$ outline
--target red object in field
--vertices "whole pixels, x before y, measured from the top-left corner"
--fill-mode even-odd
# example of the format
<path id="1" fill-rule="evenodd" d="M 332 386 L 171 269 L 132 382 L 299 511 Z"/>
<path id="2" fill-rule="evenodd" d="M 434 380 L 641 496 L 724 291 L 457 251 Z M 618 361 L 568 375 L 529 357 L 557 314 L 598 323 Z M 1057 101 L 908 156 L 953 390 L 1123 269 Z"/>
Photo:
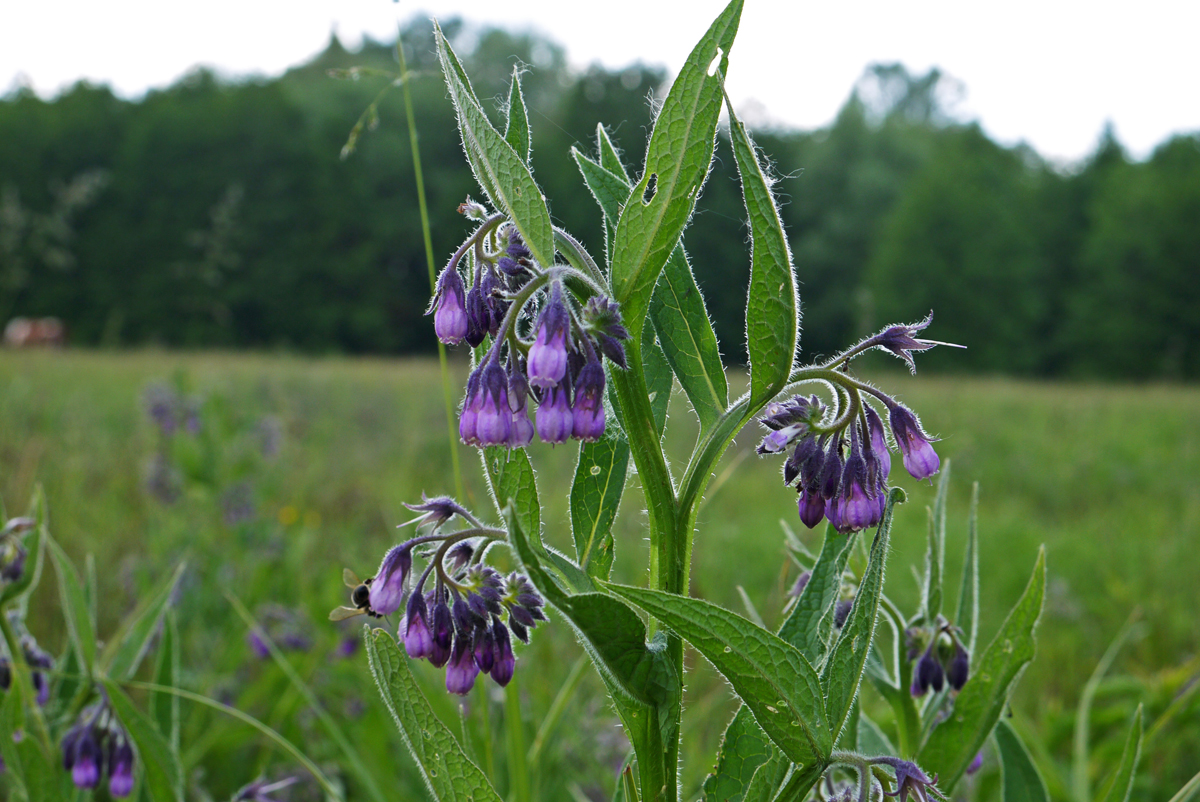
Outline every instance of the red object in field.
<path id="1" fill-rule="evenodd" d="M 17 348 L 40 346 L 61 347 L 65 344 L 65 328 L 61 320 L 55 317 L 35 318 L 16 317 L 10 320 L 4 329 L 4 342 L 6 346 Z"/>

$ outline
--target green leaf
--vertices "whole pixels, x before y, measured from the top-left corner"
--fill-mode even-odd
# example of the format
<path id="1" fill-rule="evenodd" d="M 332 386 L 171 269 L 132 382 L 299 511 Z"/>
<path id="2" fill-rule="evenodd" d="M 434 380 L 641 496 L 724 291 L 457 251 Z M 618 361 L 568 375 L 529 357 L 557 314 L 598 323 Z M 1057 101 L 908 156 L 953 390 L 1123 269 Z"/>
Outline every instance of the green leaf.
<path id="1" fill-rule="evenodd" d="M 751 236 L 751 271 L 746 311 L 747 352 L 750 364 L 751 382 L 751 404 L 755 406 L 765 403 L 780 391 L 788 381 L 794 361 L 799 332 L 799 306 L 791 254 L 768 179 L 763 172 L 753 143 L 727 96 L 726 103 L 730 120 L 730 138 L 741 179 Z"/>
<path id="2" fill-rule="evenodd" d="M 716 337 L 701 294 L 681 244 L 673 250 L 665 265 L 650 304 L 650 316 L 665 356 L 696 412 L 703 430 L 711 428 L 728 404 L 728 387 Z"/>
<path id="3" fill-rule="evenodd" d="M 631 182 L 622 161 L 603 124 L 597 124 L 597 149 L 599 156 L 599 163 L 606 170 L 622 178 L 627 186 Z M 619 214 L 613 217 L 614 222 L 618 219 Z"/>
<path id="4" fill-rule="evenodd" d="M 748 708 L 742 704 L 726 729 L 719 747 L 717 765 L 705 781 L 703 787 L 705 802 L 723 802 L 742 799 L 757 769 L 778 751 L 762 731 Z"/>
<path id="5" fill-rule="evenodd" d="M 979 613 L 979 583 L 977 514 L 978 506 L 979 485 L 976 481 L 973 485 L 968 522 L 968 532 L 964 555 L 962 580 L 960 586 L 957 616 L 954 623 L 964 632 L 967 641 L 966 646 L 969 653 L 974 653 L 977 634 Z"/>
<path id="6" fill-rule="evenodd" d="M 1032 576 L 1023 594 L 1011 611 L 992 642 L 972 667 L 973 674 L 956 699 L 953 716 L 935 728 L 919 754 L 919 764 L 929 772 L 936 772 L 941 778 L 943 786 L 952 790 L 998 720 L 1020 673 L 1035 654 L 1034 632 L 1041 613 L 1045 588 L 1045 552 L 1043 547 L 1039 552 Z"/>
<path id="7" fill-rule="evenodd" d="M 1142 707 L 1140 704 L 1134 714 L 1133 721 L 1123 751 L 1121 761 L 1115 774 L 1109 783 L 1107 792 L 1103 798 L 1103 802 L 1127 802 L 1132 791 L 1137 765 L 1140 759 L 1143 742 L 1143 714 Z"/>
<path id="8" fill-rule="evenodd" d="M 511 80 L 507 106 L 507 124 L 504 138 L 524 163 L 528 163 L 531 151 L 531 143 L 530 130 L 527 111 L 520 82 L 520 69 L 514 64 Z"/>
<path id="9" fill-rule="evenodd" d="M 652 416 L 656 434 L 661 439 L 665 426 L 668 407 L 673 386 L 673 375 L 669 364 L 654 335 L 653 327 L 646 327 L 643 332 L 642 349 L 642 357 L 643 369 Z"/>
<path id="10" fill-rule="evenodd" d="M 924 608 L 927 622 L 933 622 L 942 611 L 943 595 L 944 555 L 946 512 L 946 498 L 948 490 L 951 462 L 946 460 L 941 469 L 933 509 L 929 517 L 926 559 Z"/>
<path id="11" fill-rule="evenodd" d="M 860 584 L 849 616 L 822 670 L 821 680 L 826 692 L 826 708 L 834 743 L 838 739 L 849 716 L 853 702 L 856 697 L 875 632 L 884 580 L 884 570 L 888 552 L 889 537 L 894 505 L 904 500 L 904 491 L 894 487 L 889 495 L 885 511 L 871 548 L 867 569 Z"/>
<path id="12" fill-rule="evenodd" d="M 167 612 L 176 586 L 185 568 L 185 563 L 180 563 L 172 574 L 168 577 L 153 591 L 145 597 L 139 606 L 125 621 L 106 647 L 101 659 L 106 675 L 119 679 L 132 678 L 150 648 Z"/>
<path id="13" fill-rule="evenodd" d="M 653 707 L 664 701 L 670 693 L 671 681 L 663 655 L 646 642 L 646 626 L 634 610 L 619 599 L 607 593 L 569 593 L 549 575 L 510 506 L 505 509 L 504 514 L 514 552 L 528 576 L 550 604 L 565 616 L 580 637 L 582 644 L 602 675 L 609 679 L 624 696 L 641 704 Z"/>
<path id="14" fill-rule="evenodd" d="M 436 802 L 501 802 L 501 798 L 478 766 L 469 759 L 452 733 L 435 714 L 408 667 L 407 659 L 389 633 L 381 629 L 371 630 L 369 626 L 363 626 L 369 665 L 375 681 L 408 749 L 413 756 L 428 789 Z"/>
<path id="15" fill-rule="evenodd" d="M 995 727 L 994 735 L 1000 758 L 1003 788 L 1002 794 L 1003 802 L 1048 802 L 1049 796 L 1043 779 L 1037 769 L 1029 753 L 1016 732 L 1007 721 L 1000 720 Z"/>
<path id="16" fill-rule="evenodd" d="M 491 124 L 475 96 L 466 73 L 436 22 L 434 28 L 437 48 L 449 92 L 457 113 L 459 128 L 467 157 L 477 180 L 495 208 L 508 215 L 519 231 L 535 259 L 544 266 L 552 265 L 554 255 L 553 228 L 545 200 L 524 160 Z"/>
<path id="17" fill-rule="evenodd" d="M 158 646 L 154 678 L 154 684 L 166 687 L 177 687 L 180 673 L 180 649 L 178 632 L 174 612 L 168 611 L 164 619 L 162 638 Z M 173 752 L 178 756 L 180 744 L 180 725 L 179 696 L 157 692 L 152 692 L 149 696 L 148 709 L 149 715 L 166 739 Z"/>
<path id="18" fill-rule="evenodd" d="M 710 428 L 728 404 L 728 388 L 717 340 L 700 291 L 692 272 L 682 245 L 676 245 L 668 259 L 651 300 L 650 313 L 663 353 L 698 415 L 702 428 Z M 575 150 L 573 154 L 588 187 L 599 204 L 609 224 L 617 219 L 630 191 L 628 182 Z"/>
<path id="19" fill-rule="evenodd" d="M 725 676 L 766 734 L 795 763 L 806 764 L 827 759 L 833 746 L 826 718 L 819 679 L 816 672 L 799 651 L 770 632 L 727 610 L 704 601 L 661 591 L 621 585 L 608 585 L 610 590 L 641 608 L 688 641 Z"/>
<path id="20" fill-rule="evenodd" d="M 103 679 L 110 703 L 136 748 L 142 770 L 144 786 L 153 802 L 164 802 L 168 800 L 183 800 L 183 775 L 177 756 L 151 719 L 137 709 L 119 685 L 113 680 Z"/>
<path id="21" fill-rule="evenodd" d="M 43 563 L 45 548 L 44 527 L 39 523 L 24 536 L 24 543 L 27 553 L 25 569 L 22 574 L 15 582 L 6 582 L 0 590 L 0 605 L 5 605 L 14 599 L 21 597 L 34 589 L 40 579 Z"/>
<path id="22" fill-rule="evenodd" d="M 577 556 L 580 565 L 589 575 L 606 580 L 611 570 L 614 554 L 611 530 L 621 499 L 625 483 L 629 457 L 629 447 L 623 436 L 610 434 L 601 440 L 581 445 L 575 474 L 570 493 L 570 511 Z"/>
<path id="23" fill-rule="evenodd" d="M 621 303 L 624 320 L 634 336 L 639 335 L 653 290 L 667 258 L 674 249 L 690 217 L 711 163 L 720 108 L 721 77 L 728 69 L 728 56 L 739 22 L 743 0 L 732 0 L 693 50 L 673 84 L 655 122 L 648 146 L 644 171 L 620 217 L 612 251 L 611 278 L 616 300 Z"/>
<path id="24" fill-rule="evenodd" d="M 501 513 L 511 498 L 523 530 L 535 538 L 540 538 L 540 505 L 533 468 L 525 449 L 508 449 L 502 446 L 492 446 L 481 450 L 481 456 L 497 510 Z"/>
<path id="25" fill-rule="evenodd" d="M 780 629 L 779 636 L 799 650 L 811 664 L 819 664 L 824 658 L 833 625 L 833 610 L 839 594 L 843 575 L 855 536 L 843 536 L 827 525 L 821 553 L 792 611 Z"/>
<path id="26" fill-rule="evenodd" d="M 78 655 L 85 674 L 91 676 L 94 672 L 96 653 L 96 639 L 84 589 L 74 567 L 59 545 L 51 538 L 47 537 L 47 542 L 56 571 L 64 617 L 72 645 Z"/>
<path id="27" fill-rule="evenodd" d="M 0 699 L 0 753 L 5 765 L 1 787 L 11 792 L 13 800 L 23 799 L 32 802 L 54 802 L 71 797 L 69 775 L 60 768 L 57 753 L 46 754 L 39 738 L 33 736 L 26 729 L 25 708 L 22 683 L 14 681 Z M 18 732 L 25 735 L 18 740 L 14 737 Z"/>
<path id="28" fill-rule="evenodd" d="M 775 792 L 783 782 L 790 767 L 790 762 L 776 749 L 771 757 L 756 769 L 742 797 L 743 802 L 770 802 L 775 796 Z"/>

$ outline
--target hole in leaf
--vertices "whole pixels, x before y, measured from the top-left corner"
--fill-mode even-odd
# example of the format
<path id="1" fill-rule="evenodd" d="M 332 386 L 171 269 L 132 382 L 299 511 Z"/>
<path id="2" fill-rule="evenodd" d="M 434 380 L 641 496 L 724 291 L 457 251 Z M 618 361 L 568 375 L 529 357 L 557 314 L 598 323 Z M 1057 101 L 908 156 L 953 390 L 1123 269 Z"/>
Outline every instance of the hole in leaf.
<path id="1" fill-rule="evenodd" d="M 652 173 L 649 178 L 644 191 L 642 201 L 644 205 L 648 205 L 653 199 L 656 193 L 657 187 L 657 175 Z"/>
<path id="2" fill-rule="evenodd" d="M 723 54 L 722 48 L 718 47 L 716 54 L 707 69 L 707 75 L 711 77 L 716 74 Z"/>

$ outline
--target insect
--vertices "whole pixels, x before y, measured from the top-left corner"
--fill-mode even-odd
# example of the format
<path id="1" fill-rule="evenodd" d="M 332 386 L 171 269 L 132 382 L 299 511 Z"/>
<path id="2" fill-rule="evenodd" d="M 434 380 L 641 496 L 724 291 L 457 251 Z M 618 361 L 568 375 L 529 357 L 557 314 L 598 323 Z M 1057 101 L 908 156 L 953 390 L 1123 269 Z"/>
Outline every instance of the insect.
<path id="1" fill-rule="evenodd" d="M 335 621 L 339 621 L 363 614 L 378 618 L 382 616 L 371 609 L 369 602 L 369 586 L 373 578 L 361 580 L 347 567 L 343 572 L 343 580 L 347 587 L 351 588 L 351 601 L 354 607 L 341 606 L 330 612 L 329 619 Z"/>

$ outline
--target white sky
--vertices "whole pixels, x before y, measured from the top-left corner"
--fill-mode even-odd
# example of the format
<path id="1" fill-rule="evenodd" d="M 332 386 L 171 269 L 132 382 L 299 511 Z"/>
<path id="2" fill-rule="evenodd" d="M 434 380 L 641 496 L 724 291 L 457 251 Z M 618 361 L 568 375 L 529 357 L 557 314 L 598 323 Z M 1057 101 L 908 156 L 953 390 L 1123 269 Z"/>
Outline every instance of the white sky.
<path id="1" fill-rule="evenodd" d="M 1110 0 L 1013 0 L 985 3 L 968 0 L 866 0 L 818 3 L 793 0 L 747 0 L 728 75 L 730 94 L 743 112 L 809 129 L 829 123 L 868 62 L 900 61 L 915 73 L 936 66 L 966 85 L 966 96 L 958 111 L 968 119 L 978 119 L 992 136 L 1010 145 L 1024 139 L 1049 158 L 1074 161 L 1091 151 L 1106 120 L 1112 120 L 1122 144 L 1141 157 L 1174 132 L 1200 131 L 1200 3 L 1195 0 L 1146 0 L 1118 5 Z M 615 69 L 640 58 L 676 71 L 695 42 L 724 5 L 724 0 L 605 0 L 586 4 L 572 0 L 511 0 L 502 3 L 465 0 L 213 0 L 185 3 L 174 0 L 0 0 L 0 93 L 22 79 L 47 96 L 82 78 L 107 83 L 127 98 L 170 83 L 198 63 L 213 66 L 226 75 L 277 74 L 321 51 L 334 27 L 347 47 L 356 47 L 363 32 L 378 40 L 392 40 L 398 23 L 418 14 L 535 28 L 567 47 L 569 61 L 580 67 L 595 61 Z M 675 20 L 671 7 L 688 9 L 683 19 Z"/>

